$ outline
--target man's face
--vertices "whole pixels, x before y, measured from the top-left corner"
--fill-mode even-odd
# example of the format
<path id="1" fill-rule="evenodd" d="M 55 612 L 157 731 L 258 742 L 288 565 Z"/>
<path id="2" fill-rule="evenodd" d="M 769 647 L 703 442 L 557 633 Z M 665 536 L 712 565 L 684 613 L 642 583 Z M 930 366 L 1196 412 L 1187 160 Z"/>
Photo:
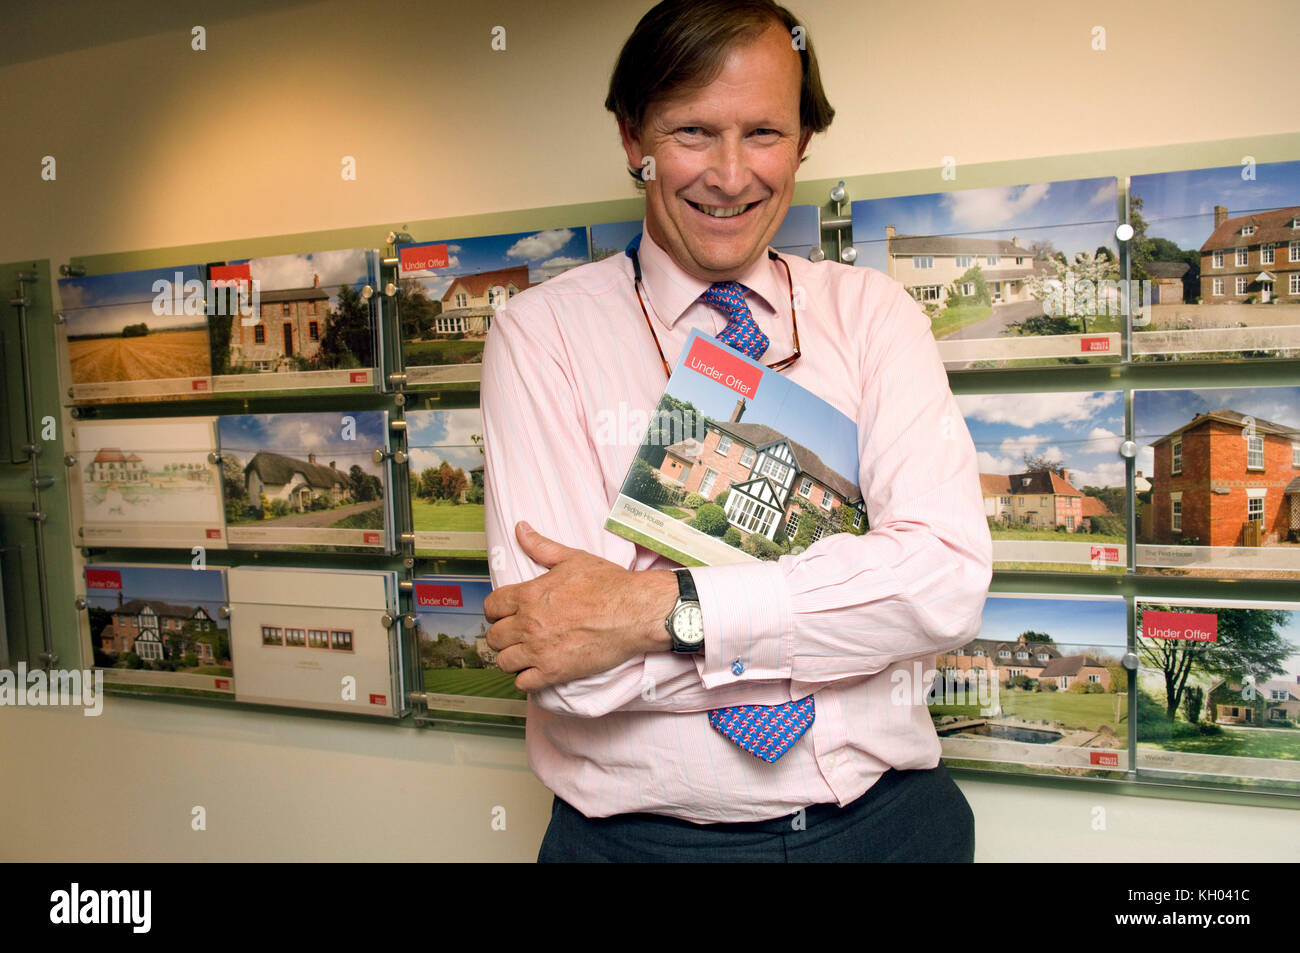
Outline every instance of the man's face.
<path id="1" fill-rule="evenodd" d="M 760 257 L 783 221 L 793 193 L 795 173 L 811 132 L 803 133 L 799 120 L 801 65 L 788 33 L 774 25 L 753 41 L 733 45 L 718 76 L 708 86 L 682 89 L 672 98 L 649 105 L 639 135 L 621 130 L 630 165 L 641 169 L 644 155 L 654 157 L 654 178 L 646 180 L 646 215 L 649 234 L 689 274 L 710 282 L 732 279 Z"/>

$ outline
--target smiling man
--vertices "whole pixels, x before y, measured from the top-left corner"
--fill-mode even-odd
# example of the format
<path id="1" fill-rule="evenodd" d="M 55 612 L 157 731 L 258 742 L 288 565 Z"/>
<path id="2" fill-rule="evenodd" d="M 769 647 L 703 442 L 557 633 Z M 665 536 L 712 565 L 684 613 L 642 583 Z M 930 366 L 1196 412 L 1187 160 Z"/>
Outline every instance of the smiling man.
<path id="1" fill-rule="evenodd" d="M 498 663 L 529 696 L 527 747 L 530 767 L 557 796 L 538 860 L 972 860 L 973 819 L 966 801 L 939 762 L 939 743 L 923 700 L 935 655 L 974 638 L 991 576 L 991 541 L 983 513 L 974 448 L 951 393 L 927 319 L 901 286 L 874 270 L 784 258 L 767 248 L 790 206 L 796 173 L 812 135 L 828 128 L 832 117 L 807 33 L 786 9 L 765 0 L 667 0 L 642 17 L 615 65 L 606 104 L 617 120 L 630 171 L 646 188 L 643 234 L 624 254 L 572 270 L 516 296 L 497 316 L 486 346 L 482 392 L 486 455 L 487 527 L 495 590 L 484 604 Z M 608 422 L 654 410 L 667 379 L 667 367 L 696 328 L 781 371 L 857 421 L 861 486 L 871 532 L 831 535 L 780 561 L 685 569 L 602 528 L 643 435 L 618 433 Z M 761 753 L 736 725 L 765 724 L 778 753 Z"/>

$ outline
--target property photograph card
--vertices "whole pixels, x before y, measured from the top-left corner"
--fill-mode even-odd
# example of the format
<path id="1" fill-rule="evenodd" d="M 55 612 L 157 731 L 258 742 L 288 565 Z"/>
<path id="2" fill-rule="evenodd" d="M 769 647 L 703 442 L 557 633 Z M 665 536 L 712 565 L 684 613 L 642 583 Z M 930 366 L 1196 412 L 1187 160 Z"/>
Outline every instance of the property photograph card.
<path id="1" fill-rule="evenodd" d="M 1134 439 L 1138 447 L 1135 487 L 1138 532 L 1136 550 L 1137 572 L 1165 575 L 1289 579 L 1300 577 L 1300 387 L 1279 387 L 1134 390 L 1133 395 Z"/>
<path id="2" fill-rule="evenodd" d="M 73 428 L 77 459 L 71 483 L 84 543 L 88 547 L 226 548 L 221 492 L 221 470 L 210 458 L 216 450 L 214 417 L 168 418 L 76 421 Z"/>
<path id="3" fill-rule="evenodd" d="M 991 593 L 983 610 L 980 637 L 962 647 L 937 656 L 928 703 L 946 762 L 997 762 L 1003 769 L 1077 775 L 1130 770 L 1128 744 L 1128 675 L 1120 662 L 1127 649 L 1127 611 L 1123 597 Z M 913 671 L 925 674 L 918 661 Z"/>
<path id="4" fill-rule="evenodd" d="M 606 523 L 606 529 L 686 566 L 769 560 L 808 547 L 826 535 L 842 532 L 861 534 L 868 530 L 863 496 L 857 486 L 858 460 L 856 423 L 821 398 L 696 329 L 689 336 Z"/>
<path id="5" fill-rule="evenodd" d="M 1126 569 L 1128 495 L 1125 462 L 1119 452 L 1125 431 L 1125 404 L 1123 391 L 960 395 L 956 398 L 976 447 L 985 512 L 994 546 L 994 569 L 1006 571 L 1078 572 L 1122 574 Z"/>
<path id="6" fill-rule="evenodd" d="M 1186 599 L 1156 601 L 1139 599 L 1135 605 L 1139 664 L 1137 710 L 1138 728 L 1137 766 L 1140 774 L 1186 781 L 1212 780 L 1243 786 L 1300 792 L 1300 645 L 1300 603 Z"/>
<path id="7" fill-rule="evenodd" d="M 941 356 L 949 368 L 1038 366 L 1065 363 L 1102 363 L 1122 360 L 1125 305 L 1118 283 L 1122 275 L 1115 231 L 1118 224 L 1118 182 L 1111 177 L 974 189 L 852 202 L 853 236 L 857 266 L 873 267 L 902 283 L 928 314 Z"/>
<path id="8" fill-rule="evenodd" d="M 104 401 L 175 399 L 208 396 L 211 386 L 205 276 L 200 265 L 187 265 L 100 275 L 59 279 L 60 310 L 66 331 L 72 401 L 77 404 Z"/>
<path id="9" fill-rule="evenodd" d="M 1133 278 L 1144 282 L 1143 307 L 1133 318 L 1132 355 L 1134 360 L 1228 360 L 1293 357 L 1300 353 L 1300 161 L 1257 163 L 1252 160 L 1234 166 L 1132 176 L 1129 188 L 1129 222 L 1135 232 L 1129 244 Z"/>
<path id="10" fill-rule="evenodd" d="M 404 707 L 403 682 L 396 626 L 384 626 L 384 614 L 396 619 L 396 573 L 385 572 L 236 567 L 228 571 L 236 700 L 395 718 Z"/>
<path id="11" fill-rule="evenodd" d="M 516 294 L 589 260 L 587 230 L 578 227 L 422 242 L 397 246 L 399 265 L 398 317 L 402 336 L 402 354 L 408 387 L 450 383 L 477 383 L 480 379 L 483 348 L 494 314 Z"/>
<path id="12" fill-rule="evenodd" d="M 483 601 L 491 591 L 490 578 L 478 576 L 429 576 L 414 579 L 414 603 L 423 689 L 429 695 L 427 706 L 430 711 L 500 717 L 510 722 L 526 716 L 526 696 L 514 687 L 515 675 L 501 671 L 496 662 L 496 653 L 486 643 L 488 624 L 483 614 Z"/>
<path id="13" fill-rule="evenodd" d="M 407 413 L 411 500 L 416 556 L 487 558 L 484 501 L 484 455 L 482 419 L 478 408 L 444 410 L 416 410 Z"/>
<path id="14" fill-rule="evenodd" d="M 384 410 L 223 416 L 217 422 L 221 459 L 221 479 L 228 538 L 231 548 L 389 552 L 393 548 L 388 459 L 375 463 L 375 452 L 388 447 L 388 415 Z"/>
<path id="15" fill-rule="evenodd" d="M 223 611 L 227 604 L 225 570 L 170 566 L 97 563 L 85 566 L 84 577 L 90 651 L 95 667 L 104 670 L 105 682 L 126 690 L 188 694 L 231 696 L 234 690 L 229 622 Z"/>
<path id="16" fill-rule="evenodd" d="M 306 390 L 373 390 L 377 381 L 381 295 L 375 293 L 378 286 L 378 253 L 365 248 L 225 261 L 209 266 L 209 281 L 222 283 L 234 293 L 216 295 L 208 316 L 214 391 L 268 394 Z"/>

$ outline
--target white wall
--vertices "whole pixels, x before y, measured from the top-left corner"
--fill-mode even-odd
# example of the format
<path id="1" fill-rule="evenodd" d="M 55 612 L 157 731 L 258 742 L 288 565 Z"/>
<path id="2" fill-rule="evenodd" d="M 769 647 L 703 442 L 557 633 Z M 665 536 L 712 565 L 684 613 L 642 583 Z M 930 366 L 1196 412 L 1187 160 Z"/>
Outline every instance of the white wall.
<path id="1" fill-rule="evenodd" d="M 6 57 L 33 47 L 41 56 L 0 66 L 5 125 L 0 165 L 0 261 L 71 256 L 627 197 L 631 194 L 612 122 L 600 105 L 617 48 L 649 1 L 508 2 L 384 4 L 284 3 L 267 13 L 240 13 L 252 3 L 225 4 L 218 20 L 136 4 L 58 3 L 59 25 L 12 33 L 0 43 Z M 0 859 L 533 859 L 549 813 L 549 794 L 530 776 L 519 739 L 112 698 L 100 719 L 65 711 L 0 709 Z M 926 5 L 790 0 L 811 28 L 838 119 L 800 172 L 809 179 L 937 166 L 944 155 L 969 163 L 1290 132 L 1277 97 L 1256 93 L 1276 86 L 1276 64 L 1292 60 L 1293 4 L 1272 0 L 1235 11 L 1219 2 L 1102 0 L 1082 5 L 934 1 Z M 1204 804 L 985 782 L 964 782 L 978 821 L 978 859 L 1296 859 L 1295 815 L 1278 809 Z M 1203 78 L 1227 63 L 1233 78 L 1215 97 Z M 190 50 L 190 27 L 207 26 L 207 52 Z M 343 155 L 356 156 L 358 181 L 340 180 Z M 507 51 L 489 49 L 494 25 L 506 26 Z M 207 832 L 189 827 L 194 805 L 207 808 Z M 57 158 L 57 181 L 40 180 L 44 155 Z M 1106 27 L 1107 50 L 1091 50 L 1093 26 Z M 506 807 L 507 831 L 490 828 L 496 806 Z M 1097 806 L 1106 809 L 1106 831 L 1092 828 Z"/>

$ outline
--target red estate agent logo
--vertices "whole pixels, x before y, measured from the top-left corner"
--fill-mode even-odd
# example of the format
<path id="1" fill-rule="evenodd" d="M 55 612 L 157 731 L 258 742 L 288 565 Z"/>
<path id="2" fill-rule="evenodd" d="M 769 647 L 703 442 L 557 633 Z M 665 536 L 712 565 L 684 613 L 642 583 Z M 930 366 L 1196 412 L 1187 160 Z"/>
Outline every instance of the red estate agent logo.
<path id="1" fill-rule="evenodd" d="M 440 584 L 417 584 L 415 588 L 417 606 L 426 607 L 462 607 L 464 602 L 460 585 Z"/>
<path id="2" fill-rule="evenodd" d="M 747 398 L 753 399 L 763 374 L 762 369 L 750 366 L 736 354 L 703 339 L 697 339 L 688 353 L 685 362 L 685 367 L 733 390 Z"/>
<path id="3" fill-rule="evenodd" d="M 1117 753 L 1113 752 L 1095 751 L 1090 751 L 1090 764 L 1095 765 L 1113 767 L 1118 767 L 1119 762 Z"/>
<path id="4" fill-rule="evenodd" d="M 363 384 L 368 382 L 369 375 L 369 371 L 354 371 L 350 373 L 350 383 L 358 383 Z"/>
<path id="5" fill-rule="evenodd" d="M 399 263 L 402 271 L 406 272 L 437 269 L 450 267 L 448 247 L 445 243 L 406 246 L 399 250 Z"/>
<path id="6" fill-rule="evenodd" d="M 1211 642 L 1217 642 L 1217 614 L 1209 613 L 1191 613 L 1145 610 L 1142 615 L 1143 636 L 1147 638 Z"/>
<path id="7" fill-rule="evenodd" d="M 1083 337 L 1081 340 L 1081 352 L 1087 353 L 1092 352 L 1110 352 L 1110 341 L 1108 337 Z"/>
<path id="8" fill-rule="evenodd" d="M 387 704 L 385 695 L 372 693 L 369 697 L 370 703 L 373 705 L 385 705 Z"/>
<path id="9" fill-rule="evenodd" d="M 381 545 L 381 537 L 379 532 L 366 532 L 363 537 L 363 542 L 367 545 Z"/>
<path id="10" fill-rule="evenodd" d="M 1119 552 L 1117 547 L 1099 546 L 1090 546 L 1090 561 L 1094 562 L 1111 563 L 1118 563 L 1119 559 Z"/>
<path id="11" fill-rule="evenodd" d="M 122 590 L 122 584 L 120 571 L 116 570 L 94 569 L 86 568 L 86 583 L 88 589 Z"/>

